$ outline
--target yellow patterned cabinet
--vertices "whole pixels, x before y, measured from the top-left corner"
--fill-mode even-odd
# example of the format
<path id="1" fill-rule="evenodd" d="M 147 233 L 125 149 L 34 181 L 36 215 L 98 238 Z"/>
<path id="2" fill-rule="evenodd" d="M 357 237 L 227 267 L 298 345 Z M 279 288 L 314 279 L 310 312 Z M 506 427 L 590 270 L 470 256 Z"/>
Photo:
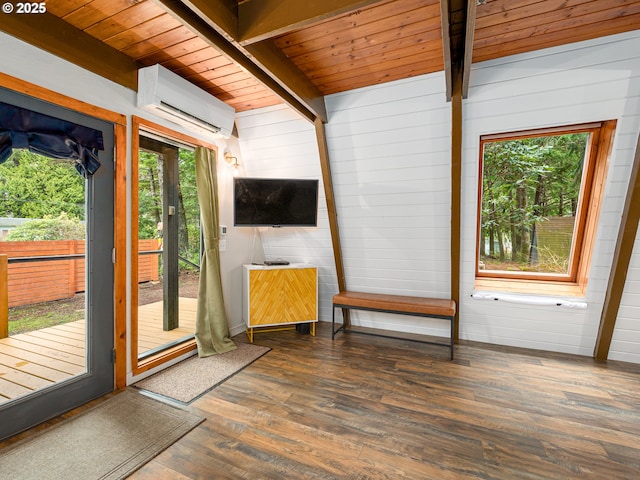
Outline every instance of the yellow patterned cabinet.
<path id="1" fill-rule="evenodd" d="M 243 273 L 243 316 L 246 324 L 248 339 L 253 342 L 254 329 L 262 329 L 271 331 L 292 328 L 291 325 L 302 323 L 311 323 L 311 334 L 315 336 L 315 324 L 318 320 L 317 268 L 311 265 L 303 264 L 291 264 L 283 266 L 244 265 Z"/>

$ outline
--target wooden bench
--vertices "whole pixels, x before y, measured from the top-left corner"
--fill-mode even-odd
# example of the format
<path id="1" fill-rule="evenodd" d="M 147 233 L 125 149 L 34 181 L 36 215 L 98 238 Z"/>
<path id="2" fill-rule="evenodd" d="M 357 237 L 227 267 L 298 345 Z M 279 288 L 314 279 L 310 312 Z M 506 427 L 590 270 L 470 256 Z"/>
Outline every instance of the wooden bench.
<path id="1" fill-rule="evenodd" d="M 363 293 L 348 291 L 343 291 L 333 296 L 332 323 L 332 340 L 341 329 L 345 332 L 362 333 L 438 345 L 450 347 L 450 357 L 453 361 L 454 349 L 454 322 L 456 310 L 456 304 L 453 300 L 369 293 Z M 335 308 L 373 311 L 450 320 L 450 338 L 449 343 L 444 343 L 429 341 L 413 338 L 402 337 L 384 333 L 379 330 L 374 333 L 370 331 L 353 330 L 347 322 L 343 321 L 339 328 L 335 329 Z"/>

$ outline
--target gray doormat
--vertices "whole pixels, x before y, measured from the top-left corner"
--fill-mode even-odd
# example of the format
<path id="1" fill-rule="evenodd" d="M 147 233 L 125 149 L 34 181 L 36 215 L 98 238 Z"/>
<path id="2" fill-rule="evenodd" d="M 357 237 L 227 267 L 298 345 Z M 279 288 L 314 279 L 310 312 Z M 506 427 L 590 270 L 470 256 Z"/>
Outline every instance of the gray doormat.
<path id="1" fill-rule="evenodd" d="M 186 411 L 145 396 L 134 390 L 126 390 L 90 409 L 0 450 L 0 478 L 16 480 L 85 480 L 102 479 L 107 480 L 123 479 L 149 461 L 199 424 L 205 419 Z"/>
<path id="2" fill-rule="evenodd" d="M 201 358 L 194 356 L 136 383 L 135 386 L 144 390 L 187 404 L 193 401 L 206 393 L 268 352 L 271 348 L 257 345 L 237 342 L 238 348 L 227 353 Z"/>

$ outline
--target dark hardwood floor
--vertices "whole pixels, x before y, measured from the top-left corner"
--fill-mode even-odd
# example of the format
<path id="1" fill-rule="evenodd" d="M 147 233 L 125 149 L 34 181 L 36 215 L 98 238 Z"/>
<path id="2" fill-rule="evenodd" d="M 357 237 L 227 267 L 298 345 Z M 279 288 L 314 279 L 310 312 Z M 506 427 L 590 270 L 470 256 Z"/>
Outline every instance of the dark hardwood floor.
<path id="1" fill-rule="evenodd" d="M 208 419 L 129 478 L 136 479 L 445 479 L 640 479 L 640 366 L 613 362 L 601 365 L 588 358 L 468 343 L 457 346 L 455 361 L 449 361 L 447 348 L 362 335 L 339 334 L 332 343 L 329 326 L 321 323 L 317 337 L 289 332 L 257 333 L 255 342 L 273 348 L 268 354 L 187 407 Z"/>

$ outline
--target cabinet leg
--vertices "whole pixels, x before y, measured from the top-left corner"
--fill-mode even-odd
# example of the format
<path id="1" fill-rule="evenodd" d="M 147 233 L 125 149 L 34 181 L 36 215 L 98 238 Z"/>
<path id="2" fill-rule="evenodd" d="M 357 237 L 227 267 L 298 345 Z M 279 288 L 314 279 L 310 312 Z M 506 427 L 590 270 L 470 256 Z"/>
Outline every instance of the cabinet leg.
<path id="1" fill-rule="evenodd" d="M 311 335 L 314 336 L 316 335 L 316 322 L 311 322 Z"/>
<path id="2" fill-rule="evenodd" d="M 246 329 L 246 333 L 250 343 L 253 343 L 253 328 L 247 327 Z"/>

